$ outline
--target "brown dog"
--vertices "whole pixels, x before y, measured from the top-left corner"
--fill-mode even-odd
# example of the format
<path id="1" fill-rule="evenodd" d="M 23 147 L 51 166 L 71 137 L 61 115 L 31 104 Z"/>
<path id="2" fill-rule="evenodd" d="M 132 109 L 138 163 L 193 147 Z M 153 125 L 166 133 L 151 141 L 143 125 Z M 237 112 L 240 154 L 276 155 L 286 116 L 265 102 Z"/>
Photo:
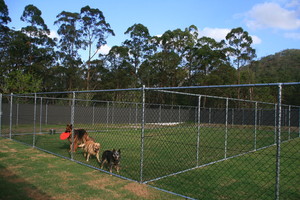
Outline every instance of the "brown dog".
<path id="1" fill-rule="evenodd" d="M 74 129 L 73 131 L 74 137 L 73 152 L 75 152 L 78 147 L 78 145 L 84 143 L 89 140 L 90 136 L 89 138 L 87 131 L 86 133 L 86 130 L 82 129 Z M 71 125 L 73 124 L 67 124 L 65 132 L 67 132 L 72 133 L 73 126 Z M 70 137 L 69 135 L 68 139 L 70 143 L 70 151 L 72 151 L 72 134 L 70 134 Z"/>
<path id="2" fill-rule="evenodd" d="M 96 143 L 93 141 L 90 140 L 80 145 L 79 146 L 79 147 L 83 147 L 84 153 L 84 157 L 86 157 L 86 161 L 89 161 L 89 157 L 92 155 L 96 156 L 98 162 L 100 163 L 99 155 L 100 149 L 100 143 Z"/>

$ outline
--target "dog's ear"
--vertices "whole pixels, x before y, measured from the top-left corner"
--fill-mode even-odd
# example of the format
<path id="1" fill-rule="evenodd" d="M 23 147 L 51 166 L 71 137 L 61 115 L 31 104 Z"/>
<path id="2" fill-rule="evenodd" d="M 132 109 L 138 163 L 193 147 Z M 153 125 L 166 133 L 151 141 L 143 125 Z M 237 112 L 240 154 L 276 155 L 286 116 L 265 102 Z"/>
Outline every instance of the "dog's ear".
<path id="1" fill-rule="evenodd" d="M 113 148 L 113 152 L 116 152 L 115 148 L 114 150 Z"/>
<path id="2" fill-rule="evenodd" d="M 119 148 L 118 152 L 121 153 L 121 150 Z"/>

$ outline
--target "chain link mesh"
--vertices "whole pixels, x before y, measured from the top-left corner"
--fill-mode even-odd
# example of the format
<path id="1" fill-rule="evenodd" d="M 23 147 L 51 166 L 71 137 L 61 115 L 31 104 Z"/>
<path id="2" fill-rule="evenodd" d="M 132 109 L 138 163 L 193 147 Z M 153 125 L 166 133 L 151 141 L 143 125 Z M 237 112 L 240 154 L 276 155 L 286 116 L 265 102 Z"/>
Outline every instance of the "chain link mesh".
<path id="1" fill-rule="evenodd" d="M 83 129 L 97 142 L 101 144 L 100 157 L 105 150 L 121 149 L 121 169 L 119 173 L 113 169 L 114 174 L 126 179 L 138 181 L 159 189 L 177 194 L 186 198 L 203 199 L 272 199 L 277 198 L 276 172 L 280 172 L 279 193 L 281 199 L 300 199 L 299 175 L 300 149 L 300 106 L 282 105 L 279 116 L 277 104 L 227 98 L 199 94 L 141 88 L 142 89 L 120 91 L 114 90 L 91 92 L 57 93 L 33 95 L 3 95 L 1 102 L 1 136 L 7 137 L 100 170 L 100 164 L 93 155 L 88 162 L 84 156 L 83 148 L 79 148 L 74 152 L 70 151 L 70 142 L 59 138 L 60 134 L 65 131 L 67 124 L 73 123 L 73 130 Z M 278 169 L 278 146 L 277 141 L 278 129 L 281 135 L 280 152 L 280 169 Z M 103 170 L 109 174 L 109 167 L 105 166 Z M 282 127 L 278 128 L 278 118 Z"/>

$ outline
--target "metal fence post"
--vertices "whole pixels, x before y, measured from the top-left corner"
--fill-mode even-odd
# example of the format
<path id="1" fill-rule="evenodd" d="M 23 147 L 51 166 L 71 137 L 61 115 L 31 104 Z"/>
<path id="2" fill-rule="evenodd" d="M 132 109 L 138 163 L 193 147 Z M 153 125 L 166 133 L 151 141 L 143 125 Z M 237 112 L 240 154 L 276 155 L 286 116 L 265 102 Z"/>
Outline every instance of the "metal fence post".
<path id="1" fill-rule="evenodd" d="M 276 144 L 277 130 L 277 112 L 278 114 L 277 110 L 278 104 L 275 104 L 274 113 L 274 144 Z"/>
<path id="2" fill-rule="evenodd" d="M 106 115 L 106 124 L 107 130 L 108 132 L 109 124 L 109 101 L 107 101 Z"/>
<path id="3" fill-rule="evenodd" d="M 201 121 L 200 123 L 201 117 L 201 94 L 198 98 L 198 110 L 197 125 L 197 147 L 196 154 L 197 152 L 196 159 L 197 162 L 196 167 L 200 166 L 199 165 L 199 158 L 200 142 L 200 125 Z"/>
<path id="4" fill-rule="evenodd" d="M 289 104 L 289 112 L 288 119 L 289 117 L 288 122 L 288 140 L 292 139 L 291 138 L 291 107 Z"/>
<path id="5" fill-rule="evenodd" d="M 135 125 L 136 129 L 134 130 L 137 130 L 137 126 L 138 116 L 138 103 L 136 103 L 135 106 Z"/>
<path id="6" fill-rule="evenodd" d="M 48 100 L 45 105 L 45 124 L 48 125 Z"/>
<path id="7" fill-rule="evenodd" d="M 298 107 L 299 111 L 299 115 L 298 120 L 299 120 L 298 129 L 299 133 L 298 137 L 300 137 L 300 107 Z"/>
<path id="8" fill-rule="evenodd" d="M 114 124 L 114 119 L 115 105 L 117 103 L 113 102 L 112 102 L 111 116 L 111 124 Z"/>
<path id="9" fill-rule="evenodd" d="M 281 112 L 282 94 L 282 86 L 280 83 L 278 86 L 278 113 L 277 111 L 278 116 L 277 127 L 276 144 L 276 176 L 275 193 L 275 199 L 278 200 L 279 200 L 280 190 L 280 165 L 281 147 Z"/>
<path id="10" fill-rule="evenodd" d="M 144 137 L 145 131 L 144 133 L 145 125 L 145 86 L 144 84 L 141 90 L 142 90 L 142 113 L 141 130 L 141 146 L 140 163 L 140 183 L 143 183 L 143 172 L 144 156 Z"/>
<path id="11" fill-rule="evenodd" d="M 20 125 L 19 124 L 19 103 L 17 103 L 16 106 L 16 126 Z"/>
<path id="12" fill-rule="evenodd" d="M 258 122 L 257 117 L 258 111 L 257 106 L 258 108 L 258 104 L 259 103 L 255 102 L 255 116 L 254 121 L 255 119 L 254 126 L 254 151 L 256 151 L 257 137 L 257 120 Z"/>
<path id="13" fill-rule="evenodd" d="M 209 108 L 209 124 L 211 124 L 211 108 Z"/>
<path id="14" fill-rule="evenodd" d="M 13 93 L 11 93 L 10 104 L 10 126 L 9 137 L 11 140 L 12 136 L 12 117 L 13 103 Z"/>
<path id="15" fill-rule="evenodd" d="M 71 159 L 73 162 L 74 158 L 74 123 L 75 107 L 75 92 L 73 92 L 72 102 L 71 109 L 71 118 L 72 132 L 71 130 L 72 136 L 71 151 Z"/>
<path id="16" fill-rule="evenodd" d="M 34 120 L 33 135 L 33 145 L 31 146 L 35 147 L 36 135 L 36 107 L 37 99 L 37 95 L 35 92 L 34 99 Z"/>
<path id="17" fill-rule="evenodd" d="M 181 109 L 180 104 L 178 107 L 179 111 L 178 116 L 179 114 L 179 124 L 181 121 Z"/>
<path id="18" fill-rule="evenodd" d="M 234 108 L 232 108 L 232 127 L 234 124 Z"/>
<path id="19" fill-rule="evenodd" d="M 2 137 L 2 93 L 0 93 L 0 137 Z"/>
<path id="20" fill-rule="evenodd" d="M 227 146 L 228 132 L 228 105 L 229 101 L 228 103 L 228 98 L 226 98 L 226 109 L 225 124 L 225 145 L 224 143 L 225 148 L 224 150 L 225 152 L 224 156 L 226 160 L 227 157 Z"/>
<path id="21" fill-rule="evenodd" d="M 162 119 L 162 115 L 161 117 L 162 113 L 162 108 L 160 104 L 159 107 L 159 123 L 161 123 Z"/>
<path id="22" fill-rule="evenodd" d="M 92 108 L 92 125 L 96 124 L 95 123 L 95 103 L 94 101 Z"/>
<path id="23" fill-rule="evenodd" d="M 40 104 L 40 133 L 42 133 L 42 117 L 43 111 L 42 113 L 43 105 L 43 99 L 41 96 L 40 101 L 41 101 Z"/>

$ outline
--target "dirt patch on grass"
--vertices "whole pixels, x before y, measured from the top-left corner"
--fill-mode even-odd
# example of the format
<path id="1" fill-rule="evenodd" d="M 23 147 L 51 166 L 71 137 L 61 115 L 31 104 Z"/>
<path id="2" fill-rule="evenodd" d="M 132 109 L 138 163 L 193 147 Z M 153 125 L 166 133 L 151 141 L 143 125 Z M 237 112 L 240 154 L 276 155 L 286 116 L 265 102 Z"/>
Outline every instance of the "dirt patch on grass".
<path id="1" fill-rule="evenodd" d="M 80 196 L 73 193 L 72 194 L 68 194 L 66 191 L 66 194 L 56 195 L 52 197 L 54 200 L 67 200 L 82 199 L 88 200 L 90 199 L 84 198 L 83 198 Z"/>
<path id="2" fill-rule="evenodd" d="M 29 197 L 35 200 L 42 200 L 40 199 L 46 200 L 50 200 L 54 199 L 52 198 L 46 194 L 36 189 L 27 187 L 23 189 L 25 190 L 25 191 L 28 196 Z"/>
<path id="3" fill-rule="evenodd" d="M 125 189 L 133 193 L 138 196 L 143 198 L 150 199 L 151 196 L 149 190 L 147 186 L 143 184 L 134 183 L 130 183 L 126 185 L 125 184 L 124 189 Z"/>
<path id="4" fill-rule="evenodd" d="M 114 198 L 120 198 L 121 200 L 122 196 L 118 193 L 117 193 L 112 189 L 109 188 L 119 184 L 123 181 L 116 179 L 115 178 L 112 182 L 112 177 L 98 177 L 100 178 L 96 179 L 86 182 L 86 184 L 95 189 L 100 189 L 104 191 L 107 193 L 111 194 Z"/>
<path id="5" fill-rule="evenodd" d="M 94 180 L 90 181 L 86 182 L 88 183 L 85 183 L 91 187 L 98 189 L 98 188 L 103 190 L 107 189 L 104 187 L 106 187 L 113 184 L 110 180 L 110 179 L 105 177 L 101 177 L 102 178 Z"/>
<path id="6" fill-rule="evenodd" d="M 5 146 L 1 148 L 0 152 L 3 153 L 15 153 L 18 151 L 15 149 L 13 149 L 6 146 Z"/>

